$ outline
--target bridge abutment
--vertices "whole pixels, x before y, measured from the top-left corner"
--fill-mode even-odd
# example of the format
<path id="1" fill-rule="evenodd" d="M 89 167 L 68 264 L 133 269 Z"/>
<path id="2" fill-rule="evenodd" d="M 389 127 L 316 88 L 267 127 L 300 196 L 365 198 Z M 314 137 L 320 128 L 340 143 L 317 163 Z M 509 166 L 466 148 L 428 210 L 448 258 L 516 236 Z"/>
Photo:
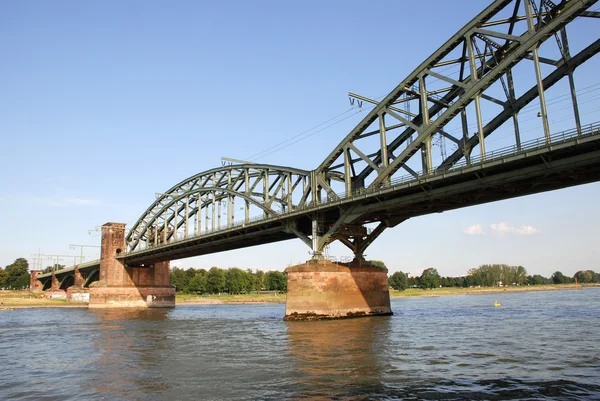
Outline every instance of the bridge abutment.
<path id="1" fill-rule="evenodd" d="M 121 308 L 134 307 L 138 308 L 155 307 L 175 307 L 175 288 L 169 284 L 169 274 L 170 262 L 158 262 L 148 267 L 128 267 L 118 256 L 125 248 L 125 224 L 119 223 L 106 223 L 102 228 L 102 237 L 99 281 L 90 284 L 90 295 L 89 308 Z"/>
<path id="2" fill-rule="evenodd" d="M 304 264 L 293 266 L 286 269 L 288 286 L 287 290 L 286 313 L 284 320 L 313 320 L 392 315 L 387 275 L 387 270 L 374 267 L 368 264 L 353 262 L 346 265 L 334 263 L 327 260 L 310 260 Z"/>

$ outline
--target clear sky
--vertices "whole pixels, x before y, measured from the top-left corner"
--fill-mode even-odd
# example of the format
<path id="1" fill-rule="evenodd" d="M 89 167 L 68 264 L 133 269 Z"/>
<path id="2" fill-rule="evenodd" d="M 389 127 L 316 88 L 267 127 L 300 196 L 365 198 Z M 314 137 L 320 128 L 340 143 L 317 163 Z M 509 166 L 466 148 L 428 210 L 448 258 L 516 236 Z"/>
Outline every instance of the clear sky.
<path id="1" fill-rule="evenodd" d="M 45 254 L 80 254 L 68 244 L 100 244 L 99 233 L 88 234 L 88 230 L 109 221 L 133 223 L 155 199 L 154 192 L 163 192 L 186 177 L 220 165 L 221 156 L 314 169 L 365 114 L 349 112 L 348 91 L 375 98 L 386 94 L 489 2 L 476 0 L 415 2 L 397 1 L 210 2 L 204 1 L 55 1 L 1 2 L 0 7 L 0 48 L 3 52 L 0 70 L 0 207 L 3 211 L 0 235 L 0 267 L 19 257 L 31 258 L 39 250 Z M 581 269 L 600 271 L 599 199 L 598 183 L 412 219 L 386 232 L 367 250 L 367 258 L 383 260 L 390 270 L 419 274 L 425 268 L 436 267 L 441 275 L 461 275 L 483 263 L 523 264 L 529 272 L 550 276 L 556 269 L 570 275 Z M 307 259 L 309 249 L 299 239 L 174 262 L 174 266 L 204 268 L 212 266 L 278 270 Z M 597 74 L 600 56 L 582 66 L 576 76 L 584 122 L 600 121 L 600 79 Z M 565 116 L 570 104 L 558 101 L 565 91 L 560 88 L 549 94 L 551 131 L 555 132 L 574 126 Z M 256 154 L 345 112 L 329 129 L 307 131 L 299 142 L 256 160 Z M 523 117 L 524 129 L 534 137 L 542 136 L 540 120 Z M 573 48 L 593 31 L 584 27 L 570 33 Z M 329 253 L 336 256 L 351 256 L 345 247 L 333 244 Z M 86 250 L 89 259 L 98 257 L 91 248 Z"/>

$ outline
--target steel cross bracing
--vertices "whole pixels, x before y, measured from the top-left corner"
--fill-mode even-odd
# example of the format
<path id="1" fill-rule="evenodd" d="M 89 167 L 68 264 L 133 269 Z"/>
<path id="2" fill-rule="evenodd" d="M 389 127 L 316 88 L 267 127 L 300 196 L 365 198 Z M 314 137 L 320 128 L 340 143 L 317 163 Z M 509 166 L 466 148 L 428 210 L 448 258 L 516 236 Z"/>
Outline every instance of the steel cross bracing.
<path id="1" fill-rule="evenodd" d="M 564 77 L 568 77 L 573 104 L 573 114 L 579 133 L 581 128 L 573 76 L 573 70 L 600 51 L 600 40 L 592 35 L 592 43 L 576 55 L 570 55 L 566 26 L 577 17 L 599 18 L 599 13 L 587 11 L 596 1 L 568 1 L 500 0 L 494 2 L 459 31 L 416 69 L 379 103 L 360 96 L 376 105 L 369 113 L 327 157 L 315 171 L 313 201 L 318 203 L 322 192 L 335 199 L 337 193 L 328 185 L 323 185 L 324 177 L 334 171 L 344 175 L 343 192 L 348 193 L 361 188 L 376 188 L 389 183 L 401 168 L 417 178 L 415 155 L 420 151 L 420 170 L 427 174 L 439 169 L 446 170 L 462 159 L 469 165 L 474 148 L 479 145 L 477 152 L 482 160 L 486 158 L 485 139 L 509 119 L 513 119 L 513 131 L 516 148 L 521 148 L 518 112 L 534 99 L 538 98 L 545 140 L 551 140 L 544 92 Z M 457 150 L 434 167 L 432 160 L 432 139 L 437 134 L 456 144 Z M 535 77 L 533 86 L 520 96 L 516 96 L 513 69 L 528 62 L 529 74 Z M 555 40 L 561 58 L 543 57 L 540 53 L 540 46 L 550 39 Z M 497 115 L 484 125 L 482 117 L 482 100 L 497 106 Z M 468 121 L 468 108 L 473 105 L 476 132 L 471 136 Z M 394 106 L 406 102 L 414 102 L 419 113 L 411 113 Z M 457 137 L 445 129 L 452 124 L 458 125 L 463 136 Z M 451 66 L 458 66 L 458 74 L 453 76 L 444 73 Z M 504 98 L 499 97 L 493 87 L 498 82 L 501 86 Z M 552 71 L 543 75 L 541 63 L 554 67 Z M 355 221 L 350 214 L 340 219 L 346 222 Z M 380 141 L 371 140 L 375 134 Z M 369 148 L 362 147 L 363 142 L 368 144 Z M 383 223 L 377 230 L 383 230 Z"/>
<path id="2" fill-rule="evenodd" d="M 599 125 L 582 125 L 573 72 L 600 51 L 599 27 L 589 31 L 587 45 L 572 55 L 567 32 L 579 18 L 597 23 L 600 13 L 590 10 L 597 0 L 496 0 L 463 27 L 380 101 L 352 95 L 373 105 L 372 109 L 314 171 L 308 171 L 285 167 L 253 164 L 234 165 L 207 171 L 186 179 L 160 196 L 137 221 L 127 236 L 128 251 L 120 256 L 130 263 L 141 263 L 203 254 L 297 237 L 311 247 L 314 257 L 320 258 L 326 246 L 337 239 L 350 248 L 357 259 L 361 259 L 366 248 L 388 227 L 392 227 L 413 216 L 600 180 Z M 552 135 L 544 92 L 561 81 L 569 85 L 574 130 Z M 523 141 L 519 113 L 530 104 L 538 109 L 542 140 Z M 486 138 L 499 132 L 496 137 L 510 132 L 512 143 L 503 149 L 486 150 Z M 434 137 L 447 141 L 455 147 L 441 158 L 433 158 Z M 371 231 L 364 227 L 369 223 L 378 224 Z"/>
<path id="3" fill-rule="evenodd" d="M 306 204 L 311 192 L 309 171 L 279 166 L 252 164 L 250 165 L 232 165 L 206 171 L 186 179 L 159 196 L 133 226 L 126 239 L 129 251 L 143 249 L 231 227 L 237 223 L 236 216 L 238 210 L 243 217 L 242 223 L 249 223 L 252 211 L 260 210 L 263 218 L 293 210 Z"/>
<path id="4" fill-rule="evenodd" d="M 243 222 L 249 223 L 250 205 L 262 209 L 262 220 L 276 218 L 298 209 L 316 208 L 321 204 L 347 198 L 361 191 L 387 187 L 397 178 L 400 169 L 415 177 L 448 170 L 457 164 L 470 164 L 473 158 L 484 162 L 486 158 L 485 139 L 511 119 L 515 152 L 522 148 L 518 112 L 534 100 L 538 99 L 544 137 L 550 142 L 550 132 L 544 92 L 565 77 L 569 80 L 577 133 L 582 132 L 572 71 L 600 51 L 600 40 L 596 38 L 584 49 L 574 55 L 570 53 L 566 26 L 577 17 L 598 18 L 598 13 L 587 11 L 597 1 L 573 0 L 560 2 L 525 0 L 497 0 L 468 23 L 416 69 L 380 102 L 357 96 L 374 104 L 374 108 L 365 117 L 327 157 L 316 170 L 310 172 L 271 166 L 238 165 L 199 174 L 174 187 L 154 203 L 135 225 L 127 238 L 130 251 L 162 245 L 178 239 L 234 227 L 235 197 L 245 201 Z M 310 229 L 298 229 L 299 222 L 282 221 L 283 230 L 300 238 L 312 248 L 315 257 L 320 257 L 325 246 L 335 240 L 341 240 L 359 259 L 366 248 L 385 229 L 401 222 L 404 218 L 367 219 L 357 205 L 344 209 L 334 221 L 316 213 L 310 216 Z M 434 165 L 432 153 L 433 136 L 440 136 L 456 145 L 456 150 Z M 515 87 L 515 69 L 525 64 L 528 69 L 519 69 L 518 76 L 529 75 L 533 84 L 521 93 Z M 482 108 L 487 106 L 483 101 L 495 106 L 494 115 L 483 123 Z M 222 202 L 227 204 L 225 225 L 219 222 Z M 544 48 L 547 55 L 540 53 L 544 42 L 553 43 L 558 52 Z M 362 226 L 369 222 L 380 222 L 370 233 Z M 460 136 L 453 135 L 449 127 L 460 127 Z M 196 216 L 196 228 L 190 229 L 190 216 Z M 476 131 L 471 133 L 469 119 L 475 119 Z M 451 66 L 458 71 L 454 74 L 445 72 Z M 281 209 L 272 209 L 273 203 L 281 205 Z M 540 63 L 552 67 L 542 69 Z"/>

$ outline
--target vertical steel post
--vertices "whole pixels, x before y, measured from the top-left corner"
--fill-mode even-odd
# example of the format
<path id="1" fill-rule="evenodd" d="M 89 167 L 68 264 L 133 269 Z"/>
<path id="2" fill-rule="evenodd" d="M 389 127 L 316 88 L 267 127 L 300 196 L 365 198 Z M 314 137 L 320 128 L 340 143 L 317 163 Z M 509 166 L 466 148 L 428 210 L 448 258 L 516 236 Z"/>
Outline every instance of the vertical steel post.
<path id="1" fill-rule="evenodd" d="M 208 205 L 205 209 L 205 235 L 209 230 L 209 224 Z"/>
<path id="2" fill-rule="evenodd" d="M 217 230 L 220 230 L 221 226 L 221 199 L 219 199 L 218 203 L 217 224 Z"/>
<path id="3" fill-rule="evenodd" d="M 264 189 L 263 187 L 264 199 L 264 203 L 267 204 L 269 200 L 269 177 L 267 169 L 266 171 L 265 169 L 263 179 L 263 183 Z M 267 216 L 267 212 L 263 210 L 263 217 L 266 218 Z"/>
<path id="4" fill-rule="evenodd" d="M 322 254 L 319 250 L 319 238 L 320 240 L 318 233 L 318 221 L 315 215 L 312 220 L 312 251 L 313 255 L 312 258 L 315 259 L 322 259 Z"/>
<path id="5" fill-rule="evenodd" d="M 572 104 L 573 108 L 577 131 L 579 136 L 581 134 L 581 124 L 576 93 L 574 79 L 572 70 L 570 70 L 568 74 Z M 569 62 L 571 58 L 567 34 L 566 33 L 566 28 L 563 27 L 561 30 L 561 37 L 565 54 L 565 58 L 567 63 Z"/>
<path id="6" fill-rule="evenodd" d="M 245 170 L 245 188 L 246 196 L 251 197 L 250 187 L 249 182 L 249 172 L 247 168 Z M 248 223 L 249 221 L 249 215 L 250 203 L 247 199 L 245 202 L 245 222 Z"/>
<path id="7" fill-rule="evenodd" d="M 172 238 L 173 238 L 173 242 L 177 241 L 178 221 L 178 200 L 175 200 L 174 217 L 174 232 Z"/>
<path id="8" fill-rule="evenodd" d="M 212 196 L 212 216 L 211 223 L 212 231 L 215 231 L 216 219 L 216 214 L 215 195 L 216 195 L 213 191 Z"/>
<path id="9" fill-rule="evenodd" d="M 476 114 L 476 119 L 478 130 L 478 135 L 480 147 L 481 160 L 484 161 L 485 159 L 485 137 L 484 137 L 482 120 L 480 100 L 480 95 L 478 92 L 474 99 Z M 477 69 L 474 52 L 473 48 L 472 37 L 466 37 L 470 68 L 471 80 L 472 82 L 476 82 L 479 80 L 477 72 Z"/>
<path id="10" fill-rule="evenodd" d="M 185 212 L 185 225 L 184 238 L 186 239 L 188 238 L 189 216 L 189 196 L 186 197 Z"/>
<path id="11" fill-rule="evenodd" d="M 468 122 L 466 109 L 462 109 L 461 112 L 461 121 L 463 137 L 463 151 L 467 165 L 471 165 L 470 158 L 470 149 L 467 148 L 467 145 L 469 137 L 468 128 Z"/>
<path id="12" fill-rule="evenodd" d="M 521 149 L 521 143 L 519 126 L 518 119 L 518 110 L 513 110 L 513 121 L 515 136 L 516 149 L 519 150 Z M 511 68 L 507 72 L 507 77 L 509 94 L 510 98 L 509 100 L 512 106 L 513 102 L 514 104 L 515 98 L 514 83 Z"/>
<path id="13" fill-rule="evenodd" d="M 196 222 L 195 233 L 198 236 L 201 230 L 201 221 L 202 217 L 201 212 L 201 204 L 202 206 L 201 194 L 198 195 L 197 206 L 196 218 L 195 220 Z"/>
<path id="14" fill-rule="evenodd" d="M 351 164 L 351 158 L 350 153 L 348 147 L 344 147 L 344 161 L 345 187 L 346 197 L 348 197 L 351 193 L 352 189 Z"/>
<path id="15" fill-rule="evenodd" d="M 293 197 L 292 190 L 292 173 L 288 173 L 287 176 L 287 212 L 291 212 L 293 208 L 293 202 L 292 195 Z"/>
<path id="16" fill-rule="evenodd" d="M 227 212 L 226 227 L 229 228 L 232 226 L 231 221 L 231 216 L 233 215 L 232 204 L 231 198 L 232 200 L 231 194 L 227 194 Z M 228 180 L 227 187 L 230 191 L 231 189 L 231 180 L 232 170 L 229 170 L 227 174 L 228 176 Z"/>
<path id="17" fill-rule="evenodd" d="M 381 168 L 384 169 L 388 166 L 389 162 L 387 142 L 386 134 L 385 121 L 385 114 L 383 111 L 379 113 L 379 126 L 380 136 L 381 158 Z M 390 176 L 388 175 L 384 182 L 389 186 L 390 182 Z"/>
<path id="18" fill-rule="evenodd" d="M 230 218 L 230 227 L 233 227 L 235 222 L 235 205 L 234 201 L 235 197 L 234 196 L 230 196 L 230 202 L 229 200 L 230 205 L 230 209 L 231 213 Z"/>
<path id="19" fill-rule="evenodd" d="M 420 75 L 419 78 L 420 106 L 420 110 L 422 118 L 422 125 L 423 129 L 429 125 L 430 121 L 426 86 L 425 79 L 424 75 Z M 422 147 L 422 167 L 425 174 L 431 173 L 432 169 L 432 137 L 431 135 L 426 138 Z"/>
<path id="20" fill-rule="evenodd" d="M 533 59 L 537 85 L 542 120 L 545 138 L 548 144 L 550 141 L 550 132 L 547 113 L 545 97 L 545 93 L 543 85 L 538 52 L 539 44 L 537 44 L 532 48 Z M 535 29 L 530 1 L 525 1 L 525 6 L 527 19 L 528 29 L 530 33 L 535 32 Z"/>

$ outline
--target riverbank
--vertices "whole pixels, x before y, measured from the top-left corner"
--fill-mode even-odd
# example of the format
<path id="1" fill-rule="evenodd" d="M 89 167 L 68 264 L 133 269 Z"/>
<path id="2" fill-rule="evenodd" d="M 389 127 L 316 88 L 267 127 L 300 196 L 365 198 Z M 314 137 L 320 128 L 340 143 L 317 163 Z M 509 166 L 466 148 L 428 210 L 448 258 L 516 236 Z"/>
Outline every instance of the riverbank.
<path id="1" fill-rule="evenodd" d="M 586 287 L 598 287 L 600 284 L 586 284 L 585 286 L 579 285 L 577 288 L 575 284 L 555 284 L 551 285 L 520 286 L 498 287 L 475 287 L 471 288 L 453 287 L 449 287 L 430 289 L 414 288 L 410 288 L 404 291 L 389 290 L 391 298 L 425 297 L 430 296 L 470 295 L 477 294 L 503 293 L 514 292 L 550 291 L 561 290 L 573 290 L 582 289 Z"/>
<path id="2" fill-rule="evenodd" d="M 41 294 L 32 294 L 28 291 L 5 290 L 0 292 L 0 311 L 5 310 L 28 308 L 51 308 L 55 307 L 68 308 L 79 308 L 83 307 L 87 308 L 87 304 L 81 303 L 71 303 L 66 301 L 66 299 L 47 299 Z"/>
<path id="3" fill-rule="evenodd" d="M 210 294 L 199 296 L 200 295 L 177 293 L 176 296 L 176 301 L 177 305 L 196 304 L 248 304 L 285 303 L 286 299 L 286 293 L 278 292 L 271 292 L 269 293 L 263 293 L 237 294 L 231 295 L 226 293 L 218 294 Z"/>
<path id="4" fill-rule="evenodd" d="M 575 284 L 564 284 L 562 285 L 547 285 L 503 287 L 458 288 L 454 287 L 430 289 L 410 288 L 404 291 L 390 290 L 390 298 L 433 297 L 460 295 L 469 295 L 517 292 L 568 290 L 577 290 Z M 282 304 L 286 302 L 286 294 L 281 292 L 239 294 L 231 295 L 226 293 L 202 295 L 176 293 L 176 305 L 180 305 L 253 304 Z M 0 311 L 25 308 L 88 308 L 86 303 L 70 303 L 63 299 L 48 299 L 39 294 L 31 294 L 27 291 L 7 291 L 0 291 Z M 582 289 L 588 287 L 600 287 L 600 284 L 586 284 L 577 288 Z"/>

